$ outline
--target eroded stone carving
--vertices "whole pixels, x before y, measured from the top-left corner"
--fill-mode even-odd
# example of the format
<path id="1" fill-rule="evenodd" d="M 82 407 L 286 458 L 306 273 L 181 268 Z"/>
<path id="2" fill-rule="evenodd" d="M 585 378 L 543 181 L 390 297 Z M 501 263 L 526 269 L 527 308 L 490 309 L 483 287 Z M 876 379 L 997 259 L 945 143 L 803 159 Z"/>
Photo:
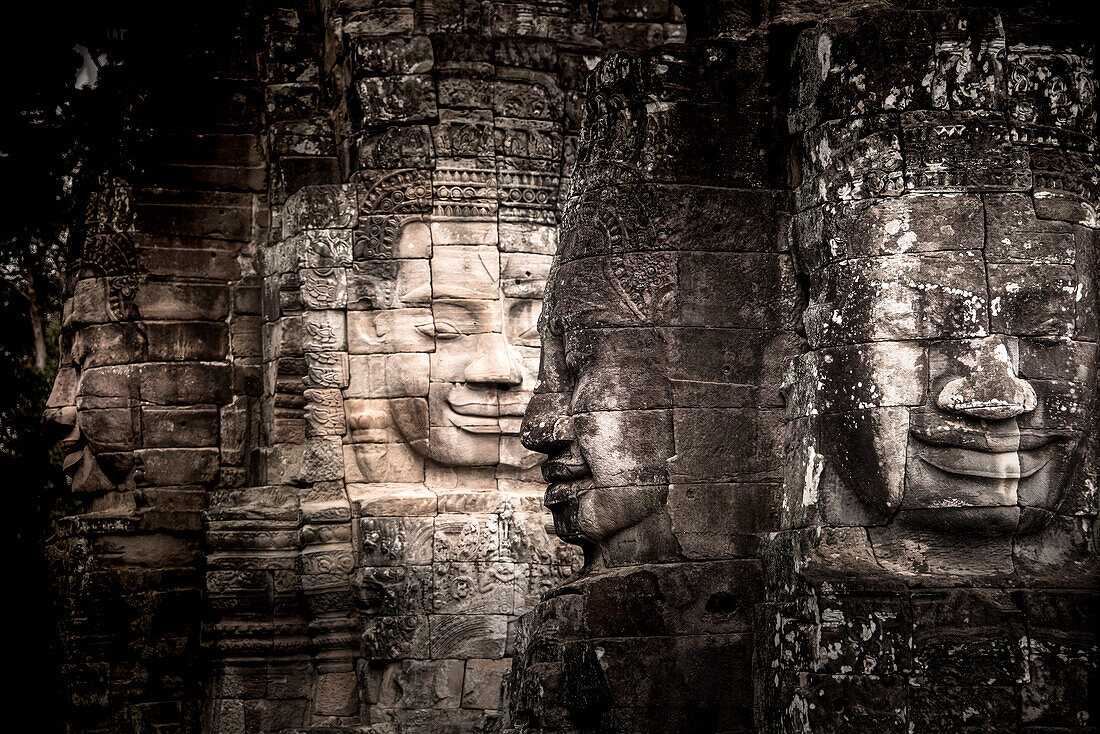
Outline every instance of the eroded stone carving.
<path id="1" fill-rule="evenodd" d="M 779 224 L 786 198 L 777 178 L 745 170 L 751 188 L 733 185 L 724 177 L 769 124 L 763 116 L 747 126 L 731 124 L 773 103 L 764 94 L 735 111 L 708 90 L 762 73 L 759 41 L 668 49 L 634 58 L 614 56 L 598 67 L 588 89 L 589 105 L 578 160 L 540 320 L 542 347 L 539 381 L 523 422 L 524 445 L 548 455 L 542 466 L 557 534 L 585 551 L 582 571 L 548 594 L 521 622 L 509 684 L 506 732 L 752 730 L 750 610 L 763 591 L 753 561 L 757 533 L 774 527 L 781 466 L 781 362 L 799 352 L 793 321 L 798 304 L 794 270 Z M 685 168 L 662 168 L 677 148 L 717 119 L 728 125 L 722 153 Z M 724 673 L 721 682 L 698 677 L 719 663 Z M 637 142 L 628 147 L 617 142 L 633 134 Z M 700 72 L 703 58 L 715 64 Z"/>
<path id="2" fill-rule="evenodd" d="M 1057 681 L 1095 663 L 1095 638 L 1081 614 L 1095 599 L 1094 525 L 1096 349 L 1094 178 L 1091 81 L 1072 72 L 1082 51 L 1057 25 L 1039 30 L 1018 16 L 989 9 L 919 13 L 880 9 L 867 16 L 837 17 L 803 33 L 796 58 L 801 105 L 789 117 L 801 140 L 801 176 L 793 227 L 795 250 L 809 290 L 803 319 L 809 350 L 787 368 L 787 461 L 780 515 L 786 531 L 766 537 L 762 549 L 769 600 L 757 617 L 758 660 L 771 660 L 775 686 L 760 690 L 758 724 L 763 732 L 863 727 L 902 731 L 1001 729 L 1072 719 L 1087 707 L 1085 685 L 1073 693 Z M 1048 658 L 1052 635 L 1066 640 L 1060 665 Z M 1079 94 L 1071 114 L 1066 110 L 1068 77 Z M 884 64 L 876 44 L 895 50 Z M 818 708 L 823 689 L 835 704 Z M 1056 623 L 1044 609 L 1067 611 Z"/>

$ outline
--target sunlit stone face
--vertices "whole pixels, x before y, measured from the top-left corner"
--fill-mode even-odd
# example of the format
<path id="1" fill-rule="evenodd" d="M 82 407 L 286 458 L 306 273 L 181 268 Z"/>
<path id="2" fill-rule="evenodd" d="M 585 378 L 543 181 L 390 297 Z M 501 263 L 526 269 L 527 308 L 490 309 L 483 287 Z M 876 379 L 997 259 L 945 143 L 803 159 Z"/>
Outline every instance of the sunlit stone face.
<path id="1" fill-rule="evenodd" d="M 824 207 L 819 254 L 804 253 L 812 261 L 810 305 L 805 319 L 813 351 L 798 361 L 794 375 L 796 409 L 815 423 L 819 450 L 841 479 L 878 518 L 917 529 L 990 536 L 1033 531 L 1043 526 L 1080 465 L 1096 388 L 1095 295 L 1092 231 L 1065 222 L 1036 219 L 1030 196 L 1011 194 L 936 194 Z"/>
<path id="2" fill-rule="evenodd" d="M 397 242 L 391 259 L 356 262 L 349 274 L 348 345 L 351 356 L 351 383 L 348 418 L 353 441 L 366 440 L 357 445 L 361 465 L 377 461 L 372 452 L 377 440 L 400 441 L 420 455 L 445 466 L 470 467 L 501 465 L 521 469 L 533 468 L 537 458 L 518 444 L 519 424 L 534 385 L 537 368 L 537 323 L 550 256 L 506 251 L 498 246 L 496 225 L 473 221 L 432 222 L 429 216 L 409 218 L 391 238 Z M 388 460 L 395 467 L 403 461 L 394 453 Z M 381 435 L 393 431 L 398 434 L 391 439 Z"/>
<path id="3" fill-rule="evenodd" d="M 534 384 L 536 366 L 532 350 L 537 344 L 537 322 L 540 306 L 537 299 L 513 297 L 521 291 L 526 295 L 540 295 L 546 265 L 535 256 L 501 252 L 493 245 L 438 245 L 429 260 L 431 280 L 407 295 L 407 301 L 422 312 L 420 321 L 411 325 L 434 345 L 423 379 L 428 382 L 427 411 L 406 409 L 408 403 L 390 402 L 397 429 L 416 451 L 442 464 L 457 466 L 502 464 L 527 468 L 534 465 L 534 456 L 518 447 L 519 424 Z"/>

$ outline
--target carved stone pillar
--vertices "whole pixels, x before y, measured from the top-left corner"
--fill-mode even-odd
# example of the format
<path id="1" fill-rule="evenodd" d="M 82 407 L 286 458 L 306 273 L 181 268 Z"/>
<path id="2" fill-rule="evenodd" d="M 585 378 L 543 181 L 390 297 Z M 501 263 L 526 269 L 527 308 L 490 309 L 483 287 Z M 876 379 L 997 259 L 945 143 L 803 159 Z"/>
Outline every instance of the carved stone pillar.
<path id="1" fill-rule="evenodd" d="M 510 673 L 506 732 L 752 731 L 753 724 L 751 667 L 753 612 L 762 595 L 756 534 L 774 528 L 781 470 L 781 364 L 797 351 L 801 340 L 794 332 L 798 291 L 785 233 L 782 165 L 775 165 L 772 91 L 767 84 L 768 45 L 752 40 L 669 47 L 633 57 L 617 54 L 601 64 L 589 79 L 582 141 L 540 322 L 543 349 L 539 383 L 523 424 L 524 444 L 549 455 L 543 466 L 558 535 L 584 548 L 585 568 L 521 619 Z"/>
<path id="2" fill-rule="evenodd" d="M 1096 603 L 1095 508 L 1096 272 L 1095 47 L 1074 24 L 993 9 L 909 11 L 881 8 L 830 18 L 803 32 L 796 47 L 790 125 L 800 138 L 794 243 L 810 296 L 803 317 L 810 350 L 790 365 L 787 383 L 787 469 L 781 508 L 785 530 L 767 539 L 763 554 L 769 600 L 758 617 L 760 725 L 764 732 L 844 730 L 881 732 L 1004 731 L 1085 727 L 1098 651 L 1091 609 Z"/>

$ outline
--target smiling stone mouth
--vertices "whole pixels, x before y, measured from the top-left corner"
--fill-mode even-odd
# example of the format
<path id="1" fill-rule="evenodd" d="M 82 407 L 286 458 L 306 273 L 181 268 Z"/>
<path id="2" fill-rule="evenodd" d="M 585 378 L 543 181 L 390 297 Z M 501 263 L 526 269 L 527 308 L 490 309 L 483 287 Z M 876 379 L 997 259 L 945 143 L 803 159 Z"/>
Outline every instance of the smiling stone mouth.
<path id="1" fill-rule="evenodd" d="M 456 404 L 447 401 L 446 420 L 452 425 L 470 433 L 483 434 L 502 433 L 498 415 L 498 410 L 496 404 L 491 404 L 472 402 Z"/>
<path id="2" fill-rule="evenodd" d="M 1050 452 L 1038 448 L 1034 449 L 1002 452 L 986 452 L 956 447 L 934 446 L 925 445 L 916 456 L 923 462 L 943 472 L 954 475 L 976 478 L 999 479 L 1022 479 L 1034 475 L 1050 462 Z"/>

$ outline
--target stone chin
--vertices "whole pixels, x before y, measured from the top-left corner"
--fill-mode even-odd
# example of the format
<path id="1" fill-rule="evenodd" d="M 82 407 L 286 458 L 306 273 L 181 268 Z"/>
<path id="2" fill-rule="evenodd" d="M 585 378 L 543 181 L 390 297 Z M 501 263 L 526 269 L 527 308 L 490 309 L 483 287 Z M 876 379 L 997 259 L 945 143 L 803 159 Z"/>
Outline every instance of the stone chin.
<path id="1" fill-rule="evenodd" d="M 638 526 L 663 507 L 667 498 L 667 487 L 662 485 L 631 487 L 595 487 L 590 477 L 579 480 L 554 484 L 547 489 L 544 502 L 554 516 L 556 534 L 567 542 L 583 546 L 595 546 Z"/>

